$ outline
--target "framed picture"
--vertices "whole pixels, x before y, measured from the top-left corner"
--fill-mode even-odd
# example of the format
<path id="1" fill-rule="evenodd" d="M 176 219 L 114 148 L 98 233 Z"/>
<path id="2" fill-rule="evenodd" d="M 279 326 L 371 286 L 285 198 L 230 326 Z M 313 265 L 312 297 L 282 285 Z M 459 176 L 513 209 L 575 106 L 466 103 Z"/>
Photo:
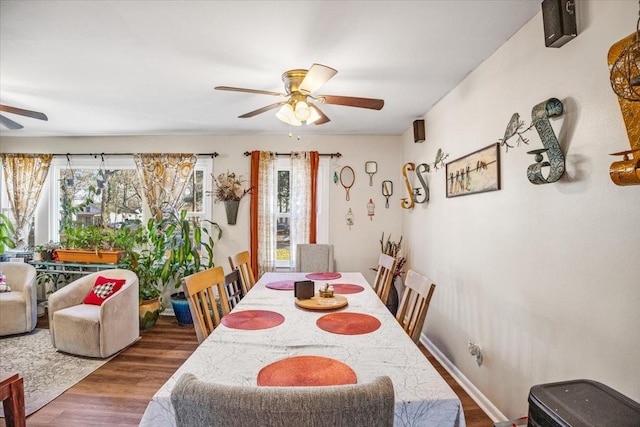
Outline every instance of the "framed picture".
<path id="1" fill-rule="evenodd" d="M 499 143 L 495 143 L 465 156 L 452 161 L 446 164 L 446 197 L 454 197 L 483 192 L 500 190 Z"/>

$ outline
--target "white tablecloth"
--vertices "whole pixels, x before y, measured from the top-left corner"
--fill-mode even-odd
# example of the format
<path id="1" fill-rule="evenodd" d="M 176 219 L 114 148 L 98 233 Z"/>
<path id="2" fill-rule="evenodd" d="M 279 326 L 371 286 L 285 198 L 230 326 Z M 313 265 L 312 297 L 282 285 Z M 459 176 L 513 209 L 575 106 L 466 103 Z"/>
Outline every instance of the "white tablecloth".
<path id="1" fill-rule="evenodd" d="M 253 309 L 269 310 L 284 314 L 285 322 L 276 327 L 262 330 L 245 330 L 231 329 L 221 325 L 207 338 L 153 397 L 144 414 L 140 425 L 152 427 L 175 426 L 175 418 L 170 396 L 174 384 L 183 373 L 192 373 L 202 380 L 231 385 L 256 386 L 258 373 L 263 367 L 279 360 L 298 355 L 318 355 L 339 360 L 355 370 L 358 383 L 369 382 L 382 375 L 388 375 L 393 382 L 395 394 L 395 426 L 465 426 L 461 402 L 448 385 L 399 325 L 368 284 L 361 273 L 342 273 L 342 278 L 327 282 L 360 284 L 366 288 L 363 292 L 345 295 L 350 303 L 340 311 L 367 313 L 379 319 L 382 326 L 374 332 L 362 335 L 342 335 L 326 332 L 316 326 L 316 320 L 329 312 L 304 310 L 295 307 L 293 291 L 268 289 L 265 285 L 271 282 L 283 280 L 304 280 L 305 273 L 266 273 L 233 311 Z M 316 290 L 327 281 L 315 281 Z"/>

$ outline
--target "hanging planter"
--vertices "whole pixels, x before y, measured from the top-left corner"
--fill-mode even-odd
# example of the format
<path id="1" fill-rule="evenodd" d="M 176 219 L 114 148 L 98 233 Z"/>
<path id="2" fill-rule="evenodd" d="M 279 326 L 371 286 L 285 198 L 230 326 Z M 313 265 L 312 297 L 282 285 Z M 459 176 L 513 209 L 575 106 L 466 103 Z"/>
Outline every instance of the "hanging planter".
<path id="1" fill-rule="evenodd" d="M 227 224 L 231 225 L 235 225 L 236 223 L 240 200 L 230 200 L 224 202 L 227 220 Z"/>

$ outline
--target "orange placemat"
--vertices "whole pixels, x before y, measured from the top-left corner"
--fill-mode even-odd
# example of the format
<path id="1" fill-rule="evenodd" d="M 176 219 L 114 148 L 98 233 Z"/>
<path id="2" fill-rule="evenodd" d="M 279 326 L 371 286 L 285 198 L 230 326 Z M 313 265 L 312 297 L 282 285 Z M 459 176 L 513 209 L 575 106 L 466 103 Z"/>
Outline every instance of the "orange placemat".
<path id="1" fill-rule="evenodd" d="M 284 322 L 284 316 L 276 312 L 265 310 L 246 310 L 231 313 L 225 316 L 221 320 L 221 322 L 224 326 L 235 329 L 253 330 L 268 329 L 279 325 Z"/>
<path id="2" fill-rule="evenodd" d="M 376 330 L 381 326 L 381 322 L 376 318 L 368 314 L 347 312 L 341 313 L 333 313 L 325 315 L 319 318 L 316 323 L 319 328 L 331 333 L 347 335 L 357 335 L 370 333 Z"/>
<path id="3" fill-rule="evenodd" d="M 307 279 L 312 280 L 331 280 L 338 279 L 342 277 L 340 273 L 330 272 L 318 272 L 314 273 L 310 273 L 305 276 Z"/>
<path id="4" fill-rule="evenodd" d="M 271 282 L 265 285 L 268 288 L 278 290 L 294 290 L 294 285 L 295 281 L 291 280 L 282 280 L 284 281 L 279 281 Z"/>
<path id="5" fill-rule="evenodd" d="M 258 374 L 257 382 L 259 386 L 328 386 L 337 385 L 356 384 L 356 374 L 350 367 L 339 361 L 329 358 L 318 356 L 296 356 L 275 362 L 262 368 Z"/>
<path id="6" fill-rule="evenodd" d="M 334 293 L 339 294 L 352 294 L 362 292 L 364 289 L 364 287 L 356 284 L 338 283 L 339 284 L 334 284 L 330 285 L 334 288 Z"/>

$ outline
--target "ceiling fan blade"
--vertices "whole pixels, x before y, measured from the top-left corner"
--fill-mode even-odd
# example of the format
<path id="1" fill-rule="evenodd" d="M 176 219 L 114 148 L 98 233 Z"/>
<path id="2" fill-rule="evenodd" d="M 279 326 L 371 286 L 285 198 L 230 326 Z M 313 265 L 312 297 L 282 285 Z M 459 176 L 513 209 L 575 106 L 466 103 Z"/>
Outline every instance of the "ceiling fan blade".
<path id="1" fill-rule="evenodd" d="M 288 101 L 280 101 L 282 102 L 275 103 L 261 108 L 242 115 L 237 117 L 242 118 L 249 118 L 265 112 L 271 110 L 275 109 L 282 105 L 286 103 Z"/>
<path id="2" fill-rule="evenodd" d="M 2 115 L 0 115 L 0 124 L 9 129 L 12 130 L 22 129 L 24 127 L 23 126 L 6 117 Z"/>
<path id="3" fill-rule="evenodd" d="M 222 86 L 218 86 L 213 89 L 219 90 L 239 92 L 269 95 L 286 97 L 287 95 L 283 93 L 268 91 L 252 89 L 234 87 Z"/>
<path id="4" fill-rule="evenodd" d="M 313 124 L 318 125 L 325 124 L 323 123 L 328 123 L 330 120 L 316 105 L 310 104 L 310 108 L 316 111 L 320 117 L 319 119 L 314 122 L 313 123 Z"/>
<path id="5" fill-rule="evenodd" d="M 337 74 L 337 70 L 321 64 L 313 64 L 307 72 L 307 73 L 299 87 L 299 91 L 304 94 L 312 94 L 333 77 Z"/>
<path id="6" fill-rule="evenodd" d="M 384 100 L 380 99 L 365 98 L 355 97 L 339 96 L 327 95 L 319 95 L 313 99 L 315 99 L 319 101 L 327 104 L 331 104 L 364 108 L 377 110 L 381 110 L 384 105 Z"/>
<path id="7" fill-rule="evenodd" d="M 4 105 L 0 105 L 0 111 L 3 111 L 32 118 L 41 120 L 48 121 L 48 117 L 44 113 L 28 110 L 12 107 Z"/>

